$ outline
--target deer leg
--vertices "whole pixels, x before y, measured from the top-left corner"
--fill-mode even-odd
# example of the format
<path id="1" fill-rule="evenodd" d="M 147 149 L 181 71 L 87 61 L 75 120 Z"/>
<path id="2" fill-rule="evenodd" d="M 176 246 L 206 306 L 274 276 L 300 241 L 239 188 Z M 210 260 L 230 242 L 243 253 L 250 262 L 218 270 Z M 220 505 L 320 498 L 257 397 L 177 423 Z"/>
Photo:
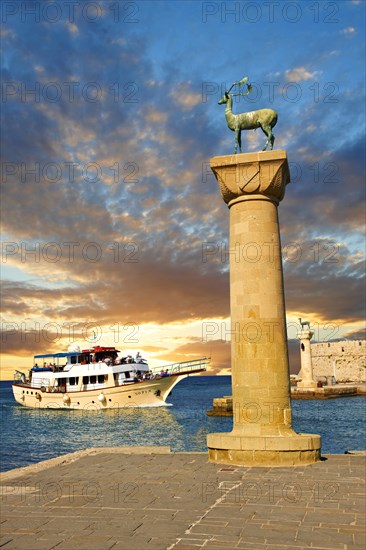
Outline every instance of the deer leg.
<path id="1" fill-rule="evenodd" d="M 238 153 L 237 152 L 237 149 L 239 145 L 240 141 L 240 130 L 237 128 L 235 128 L 235 145 L 234 154 Z M 241 144 L 240 146 L 240 153 L 241 151 Z"/>
<path id="2" fill-rule="evenodd" d="M 273 147 L 275 138 L 273 134 L 272 135 L 272 136 L 270 140 L 271 146 L 270 148 L 272 151 Z"/>
<path id="3" fill-rule="evenodd" d="M 265 151 L 266 150 L 269 143 L 271 143 L 271 149 L 273 148 L 274 136 L 273 136 L 271 127 L 268 125 L 261 125 L 261 128 L 267 137 L 267 140 L 265 145 L 263 149 L 261 150 Z"/>
<path id="4" fill-rule="evenodd" d="M 241 143 L 241 131 L 239 128 L 238 135 L 238 142 L 240 154 L 242 152 Z"/>

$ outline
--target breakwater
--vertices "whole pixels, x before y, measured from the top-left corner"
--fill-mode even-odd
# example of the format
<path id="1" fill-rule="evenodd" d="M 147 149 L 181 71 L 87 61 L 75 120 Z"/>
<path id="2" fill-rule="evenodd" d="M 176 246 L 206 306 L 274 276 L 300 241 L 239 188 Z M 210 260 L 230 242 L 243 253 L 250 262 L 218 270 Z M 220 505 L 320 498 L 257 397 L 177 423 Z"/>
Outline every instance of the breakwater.
<path id="1" fill-rule="evenodd" d="M 296 400 L 301 400 L 303 399 L 312 400 L 331 399 L 343 397 L 347 397 L 366 396 L 366 384 L 351 384 L 345 385 L 328 386 L 310 389 L 293 387 L 291 389 L 291 399 Z M 233 416 L 233 401 L 232 396 L 225 396 L 220 398 L 214 398 L 212 408 L 206 412 L 208 416 Z"/>

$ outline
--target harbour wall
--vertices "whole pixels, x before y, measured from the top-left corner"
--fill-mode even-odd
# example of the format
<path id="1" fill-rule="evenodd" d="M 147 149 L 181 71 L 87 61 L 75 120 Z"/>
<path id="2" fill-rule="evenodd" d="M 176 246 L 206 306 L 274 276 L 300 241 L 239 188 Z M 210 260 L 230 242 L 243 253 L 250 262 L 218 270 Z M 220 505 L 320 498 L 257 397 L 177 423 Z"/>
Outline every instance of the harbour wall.
<path id="1" fill-rule="evenodd" d="M 325 342 L 311 344 L 311 349 L 314 380 L 321 380 L 325 377 L 334 376 L 337 383 L 344 383 L 351 382 L 360 383 L 366 381 L 366 340 L 357 340 L 353 341 Z M 301 378 L 301 370 L 299 375 Z"/>

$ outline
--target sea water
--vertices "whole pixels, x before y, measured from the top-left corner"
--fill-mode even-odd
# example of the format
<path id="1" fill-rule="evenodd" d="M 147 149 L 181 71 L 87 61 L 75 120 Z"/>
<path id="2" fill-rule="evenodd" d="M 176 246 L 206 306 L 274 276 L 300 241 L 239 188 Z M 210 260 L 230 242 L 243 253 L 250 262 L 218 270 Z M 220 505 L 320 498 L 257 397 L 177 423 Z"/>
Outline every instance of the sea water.
<path id="1" fill-rule="evenodd" d="M 167 402 L 172 406 L 153 408 L 132 408 L 121 410 L 90 411 L 40 410 L 24 408 L 16 403 L 12 395 L 11 382 L 0 382 L 1 440 L 0 469 L 3 471 L 24 466 L 64 454 L 91 447 L 166 445 L 174 451 L 206 451 L 206 434 L 214 432 L 227 432 L 232 430 L 232 417 L 209 417 L 206 413 L 212 406 L 213 398 L 231 394 L 231 378 L 227 376 L 194 376 L 181 381 L 174 389 Z M 296 432 L 322 434 L 322 454 L 343 453 L 347 450 L 366 449 L 365 433 L 366 397 L 353 397 L 325 400 L 292 401 L 293 425 Z"/>

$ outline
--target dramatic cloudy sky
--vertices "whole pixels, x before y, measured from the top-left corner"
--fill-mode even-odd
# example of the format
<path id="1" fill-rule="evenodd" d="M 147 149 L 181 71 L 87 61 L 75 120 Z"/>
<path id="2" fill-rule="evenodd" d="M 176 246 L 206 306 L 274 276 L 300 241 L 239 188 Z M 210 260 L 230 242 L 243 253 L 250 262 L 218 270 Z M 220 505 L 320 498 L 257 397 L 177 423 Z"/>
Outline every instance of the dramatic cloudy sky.
<path id="1" fill-rule="evenodd" d="M 9 378 L 13 367 L 27 367 L 34 353 L 64 350 L 73 340 L 85 347 L 92 340 L 148 355 L 156 363 L 212 355 L 213 372 L 227 373 L 230 362 L 228 250 L 229 213 L 207 164 L 210 157 L 233 152 L 233 135 L 226 127 L 223 107 L 216 105 L 223 91 L 246 74 L 253 84 L 253 93 L 234 105 L 236 112 L 272 106 L 279 112 L 275 147 L 287 150 L 293 180 L 280 207 L 288 327 L 292 370 L 298 369 L 297 334 L 299 315 L 313 322 L 316 339 L 361 338 L 363 325 L 363 245 L 365 93 L 364 1 L 354 0 L 331 2 L 204 2 L 194 1 L 73 2 L 69 1 L 2 1 L 2 232 L 2 378 Z M 244 150 L 253 151 L 263 146 L 265 136 L 259 131 L 243 133 Z"/>

